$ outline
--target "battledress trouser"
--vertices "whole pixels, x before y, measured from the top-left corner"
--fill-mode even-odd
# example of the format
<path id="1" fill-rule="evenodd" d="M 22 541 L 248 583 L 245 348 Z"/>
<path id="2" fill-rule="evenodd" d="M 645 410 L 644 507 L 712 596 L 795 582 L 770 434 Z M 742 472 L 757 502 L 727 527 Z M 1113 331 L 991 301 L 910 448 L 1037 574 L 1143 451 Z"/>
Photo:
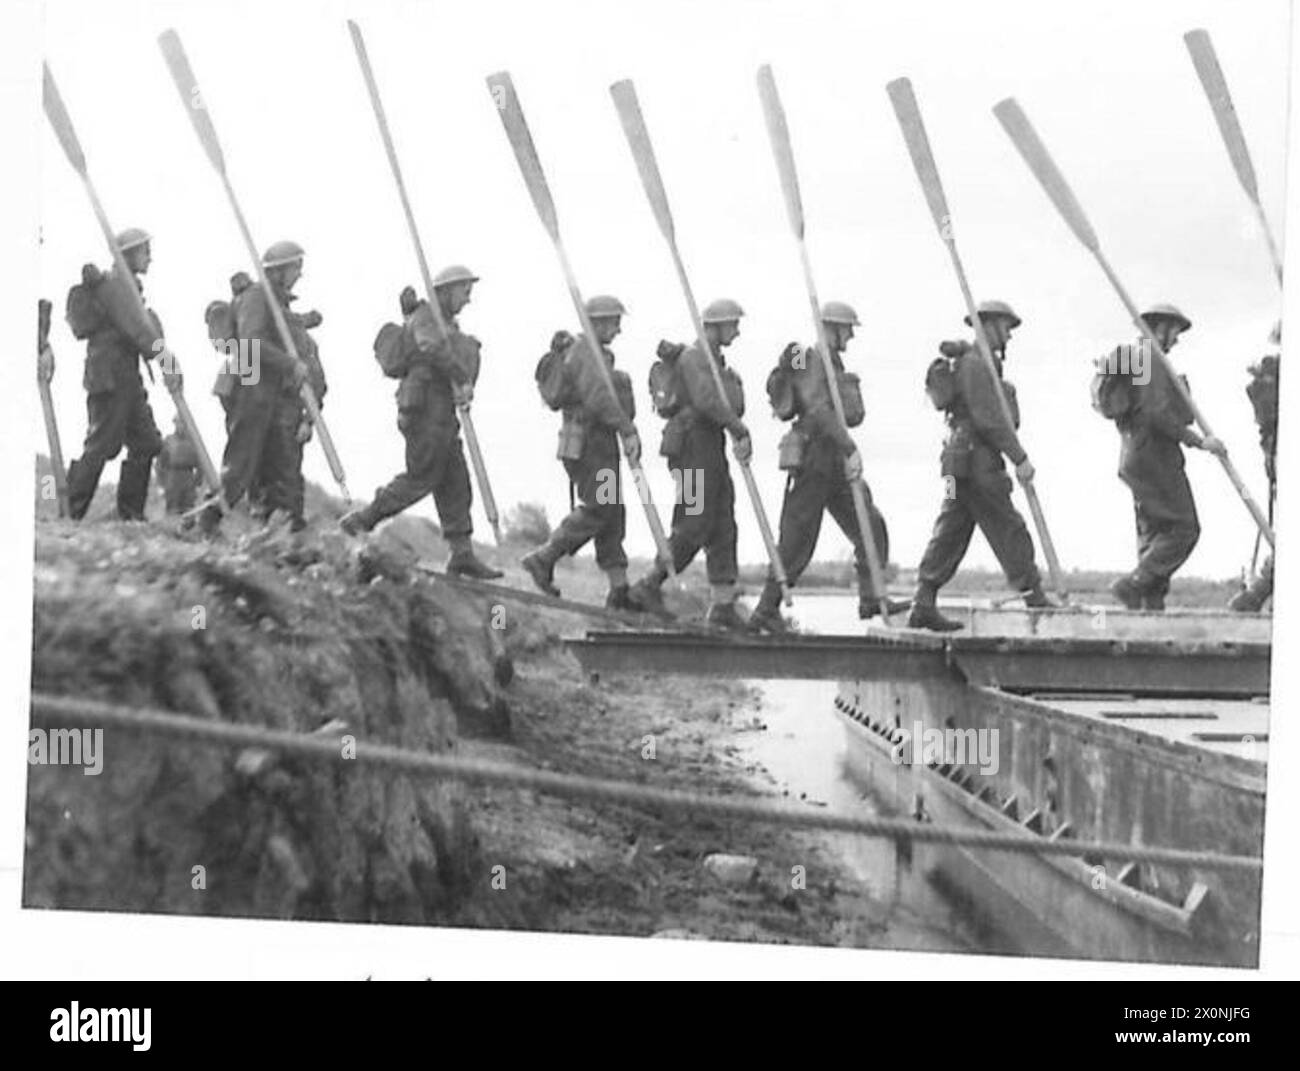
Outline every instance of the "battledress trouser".
<path id="1" fill-rule="evenodd" d="M 117 456 L 125 445 L 127 453 L 122 463 L 117 490 L 117 513 L 122 520 L 143 520 L 153 459 L 162 451 L 162 437 L 156 425 L 144 386 L 137 373 L 134 380 L 110 390 L 87 395 L 88 427 L 82 456 L 70 464 L 67 475 L 70 517 L 81 520 L 88 509 L 107 461 Z"/>

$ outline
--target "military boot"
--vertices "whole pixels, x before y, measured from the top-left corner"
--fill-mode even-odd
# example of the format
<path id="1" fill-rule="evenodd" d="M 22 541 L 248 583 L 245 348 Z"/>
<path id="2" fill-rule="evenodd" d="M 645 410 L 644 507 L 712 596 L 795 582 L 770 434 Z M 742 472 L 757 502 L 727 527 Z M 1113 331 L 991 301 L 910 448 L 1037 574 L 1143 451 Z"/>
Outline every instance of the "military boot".
<path id="1" fill-rule="evenodd" d="M 636 611 L 637 607 L 631 600 L 629 596 L 629 586 L 626 582 L 611 587 L 608 592 L 605 604 L 606 609 L 618 611 Z"/>
<path id="2" fill-rule="evenodd" d="M 632 585 L 629 591 L 629 599 L 632 606 L 640 611 L 667 618 L 672 617 L 663 600 L 662 584 L 667 574 L 661 575 L 657 570 Z"/>
<path id="3" fill-rule="evenodd" d="M 1248 587 L 1244 588 L 1231 598 L 1228 604 L 1230 610 L 1241 613 L 1253 613 L 1261 611 L 1271 592 L 1271 585 L 1266 586 L 1261 583 L 1261 578 L 1256 578 Z"/>
<path id="4" fill-rule="evenodd" d="M 1127 575 L 1119 578 L 1110 584 L 1110 591 L 1113 596 L 1120 601 L 1125 608 L 1131 610 L 1138 610 L 1142 608 L 1144 594 L 1144 590 L 1132 576 Z"/>
<path id="5" fill-rule="evenodd" d="M 495 580 L 505 576 L 502 571 L 488 565 L 476 556 L 471 543 L 467 539 L 453 544 L 452 554 L 445 569 L 448 575 L 480 580 Z"/>
<path id="6" fill-rule="evenodd" d="M 747 627 L 750 632 L 758 633 L 762 632 L 781 635 L 791 631 L 780 611 L 781 593 L 780 585 L 773 579 L 768 578 L 758 602 L 749 617 Z"/>
<path id="7" fill-rule="evenodd" d="M 1030 589 L 1022 593 L 1022 600 L 1025 607 L 1031 609 L 1039 609 L 1050 608 L 1052 604 L 1046 595 L 1040 582 L 1036 584 Z"/>
<path id="8" fill-rule="evenodd" d="M 706 617 L 706 624 L 711 627 L 731 631 L 742 631 L 746 629 L 746 623 L 741 617 L 733 600 L 711 604 Z"/>
<path id="9" fill-rule="evenodd" d="M 880 614 L 880 600 L 873 595 L 860 596 L 858 606 L 858 616 L 860 620 L 868 620 Z M 907 610 L 911 607 L 912 603 L 908 601 L 891 599 L 887 597 L 885 601 L 888 612 L 891 616 Z"/>
<path id="10" fill-rule="evenodd" d="M 1145 611 L 1154 611 L 1161 612 L 1166 609 L 1165 594 L 1155 591 L 1148 591 L 1143 593 L 1141 607 Z"/>
<path id="11" fill-rule="evenodd" d="M 538 588 L 545 593 L 554 597 L 560 597 L 561 593 L 554 581 L 554 569 L 556 558 L 548 544 L 526 555 L 520 563 Z"/>
<path id="12" fill-rule="evenodd" d="M 152 458 L 127 455 L 121 466 L 117 491 L 117 510 L 119 519 L 129 521 L 144 521 Z"/>
<path id="13" fill-rule="evenodd" d="M 936 603 L 938 590 L 928 585 L 923 584 L 918 586 L 907 622 L 907 627 L 923 629 L 939 632 L 950 632 L 964 628 L 961 623 L 946 617 L 938 611 Z"/>
<path id="14" fill-rule="evenodd" d="M 212 537 L 218 533 L 223 513 L 222 508 L 218 501 L 212 501 L 205 505 L 198 514 L 197 519 L 200 532 L 206 537 Z"/>

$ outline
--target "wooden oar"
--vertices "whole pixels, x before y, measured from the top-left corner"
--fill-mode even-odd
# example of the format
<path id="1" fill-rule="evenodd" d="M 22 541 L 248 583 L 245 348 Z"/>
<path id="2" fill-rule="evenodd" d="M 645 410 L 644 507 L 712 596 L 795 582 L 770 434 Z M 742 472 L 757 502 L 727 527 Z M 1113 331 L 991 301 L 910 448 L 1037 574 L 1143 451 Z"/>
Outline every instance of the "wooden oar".
<path id="1" fill-rule="evenodd" d="M 633 84 L 629 79 L 613 84 L 610 90 L 656 221 L 667 244 L 701 350 L 705 354 L 722 404 L 732 413 L 717 358 L 710 344 L 678 246 L 673 218 L 653 147 Z M 790 604 L 787 578 L 749 460 L 738 460 L 774 576 L 783 593 L 785 604 Z"/>
<path id="2" fill-rule="evenodd" d="M 413 213 L 380 94 L 360 27 L 355 21 L 348 20 L 349 29 L 401 202 L 409 233 L 413 243 L 429 306 L 440 334 L 446 339 L 450 332 L 436 295 L 433 280 Z M 486 516 L 493 531 L 496 543 L 500 545 L 503 541 L 498 510 L 482 455 L 474 423 L 468 405 L 458 407 L 465 438 Z"/>
<path id="3" fill-rule="evenodd" d="M 159 36 L 158 42 L 179 94 L 183 110 L 187 113 L 207 157 L 220 178 L 285 351 L 305 374 L 305 370 L 278 298 L 267 277 L 260 256 L 229 178 L 224 157 L 206 101 L 202 96 L 190 63 L 176 30 L 168 30 Z M 332 474 L 345 500 L 350 501 L 345 472 L 309 381 L 304 377 L 300 390 L 300 396 L 316 431 Z"/>
<path id="4" fill-rule="evenodd" d="M 504 71 L 488 76 L 487 83 L 522 175 L 539 217 L 553 244 L 579 321 L 587 340 L 588 356 L 596 365 L 608 391 L 617 404 L 617 394 L 598 339 L 593 328 L 561 237 L 555 205 L 510 74 Z M 676 571 L 664 529 L 655 507 L 650 488 L 638 459 L 634 460 L 624 439 L 624 451 L 661 563 L 671 577 L 676 577 Z"/>
<path id="5" fill-rule="evenodd" d="M 1167 354 L 1141 316 L 1138 309 L 1102 251 L 1099 240 L 1077 199 L 1021 107 L 1013 98 L 1007 98 L 994 107 L 994 112 L 1025 161 L 1077 238 L 1094 256 L 1128 312 L 1131 319 L 1161 363 L 1174 389 L 1206 437 L 1214 437 L 1208 423 L 1169 361 Z M 1227 454 L 1217 455 L 1226 473 L 1270 546 L 1275 546 L 1274 532 L 1265 515 L 1253 498 Z"/>
<path id="6" fill-rule="evenodd" d="M 68 516 L 68 501 L 66 481 L 66 473 L 49 378 L 42 374 L 38 363 L 38 386 L 47 438 L 52 472 L 55 485 L 58 513 L 60 518 Z M 52 306 L 47 299 L 38 299 L 38 354 L 43 355 L 49 347 L 48 339 Z"/>
<path id="7" fill-rule="evenodd" d="M 974 327 L 979 350 L 995 385 L 1002 416 L 1013 437 L 1019 442 L 1014 420 L 970 286 L 956 245 L 950 212 L 918 103 L 909 79 L 901 78 L 887 84 L 887 89 L 934 222 L 950 256 L 970 321 Z M 1025 494 L 1048 566 L 1053 585 L 1063 602 L 1068 602 L 1068 590 L 1032 477 L 1020 481 Z"/>
<path id="8" fill-rule="evenodd" d="M 1237 177 L 1254 208 L 1264 235 L 1280 288 L 1283 278 L 1283 262 L 1277 243 L 1262 205 L 1255 172 L 1240 123 L 1212 42 L 1207 31 L 1198 28 L 1185 34 L 1184 40 L 1199 78 L 1205 91 Z"/>
<path id="9" fill-rule="evenodd" d="M 818 348 L 836 416 L 848 436 L 849 432 L 838 384 L 838 377 L 832 361 L 805 238 L 805 220 L 796 168 L 785 114 L 770 66 L 765 65 L 759 68 L 757 79 L 768 131 L 780 179 L 790 225 L 798 245 L 811 312 L 818 341 Z M 891 624 L 884 574 L 861 481 L 854 478 L 850 483 L 854 507 L 882 620 L 886 626 Z"/>
<path id="10" fill-rule="evenodd" d="M 145 324 L 154 324 L 135 281 L 134 277 L 117 245 L 115 235 L 89 175 L 85 155 L 48 64 L 43 68 L 43 107 L 68 160 L 81 179 L 123 285 L 134 300 L 137 314 Z M 163 338 L 163 347 L 159 358 L 165 373 L 164 382 L 190 439 L 195 446 L 204 480 L 213 495 L 220 496 L 221 486 L 219 477 L 183 393 L 179 363 Z"/>

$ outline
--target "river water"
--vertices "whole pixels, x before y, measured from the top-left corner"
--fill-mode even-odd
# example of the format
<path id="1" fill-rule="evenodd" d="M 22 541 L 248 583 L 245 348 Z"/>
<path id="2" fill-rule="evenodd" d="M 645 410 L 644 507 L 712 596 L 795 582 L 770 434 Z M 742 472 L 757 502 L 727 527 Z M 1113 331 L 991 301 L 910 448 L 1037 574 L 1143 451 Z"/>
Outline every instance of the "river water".
<path id="1" fill-rule="evenodd" d="M 838 813 L 886 814 L 848 777 L 845 730 L 833 710 L 836 681 L 750 681 L 763 697 L 758 716 L 766 727 L 765 731 L 743 734 L 740 745 L 743 757 L 767 770 L 778 789 L 792 800 L 802 799 Z M 1016 952 L 1009 936 L 992 933 L 977 923 L 955 897 L 936 887 L 896 853 L 893 840 L 830 832 L 823 835 L 832 854 L 860 884 L 861 892 L 887 907 L 892 946 L 938 951 Z M 792 614 L 805 632 L 850 634 L 860 632 L 856 596 L 801 596 Z"/>

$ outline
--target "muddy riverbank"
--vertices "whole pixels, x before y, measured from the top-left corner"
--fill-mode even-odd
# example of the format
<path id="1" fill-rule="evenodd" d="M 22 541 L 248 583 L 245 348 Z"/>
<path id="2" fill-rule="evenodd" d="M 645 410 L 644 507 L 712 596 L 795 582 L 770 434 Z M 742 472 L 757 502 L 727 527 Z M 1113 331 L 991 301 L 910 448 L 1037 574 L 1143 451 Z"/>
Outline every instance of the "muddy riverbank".
<path id="1" fill-rule="evenodd" d="M 357 769 L 345 772 L 210 747 L 108 732 L 100 777 L 57 766 L 29 766 L 25 906 L 364 921 L 864 947 L 961 948 L 964 943 L 921 917 L 906 892 L 846 861 L 841 842 L 749 821 L 669 816 L 630 806 L 595 805 L 516 789 L 412 781 Z M 166 528 L 108 523 L 82 527 L 42 520 L 37 527 L 34 690 L 172 709 L 196 716 L 312 733 L 348 727 L 362 740 L 712 795 L 781 795 L 765 698 L 748 682 L 636 675 L 591 679 L 563 649 L 560 639 L 585 627 L 581 616 L 465 593 L 414 567 L 428 548 L 418 523 L 354 544 L 323 525 L 299 536 L 232 529 L 214 545 Z M 559 574 L 567 597 L 599 601 L 600 574 L 580 560 Z M 526 587 L 515 549 L 483 552 L 508 570 L 504 584 Z M 669 600 L 687 614 L 703 609 L 698 593 Z"/>

